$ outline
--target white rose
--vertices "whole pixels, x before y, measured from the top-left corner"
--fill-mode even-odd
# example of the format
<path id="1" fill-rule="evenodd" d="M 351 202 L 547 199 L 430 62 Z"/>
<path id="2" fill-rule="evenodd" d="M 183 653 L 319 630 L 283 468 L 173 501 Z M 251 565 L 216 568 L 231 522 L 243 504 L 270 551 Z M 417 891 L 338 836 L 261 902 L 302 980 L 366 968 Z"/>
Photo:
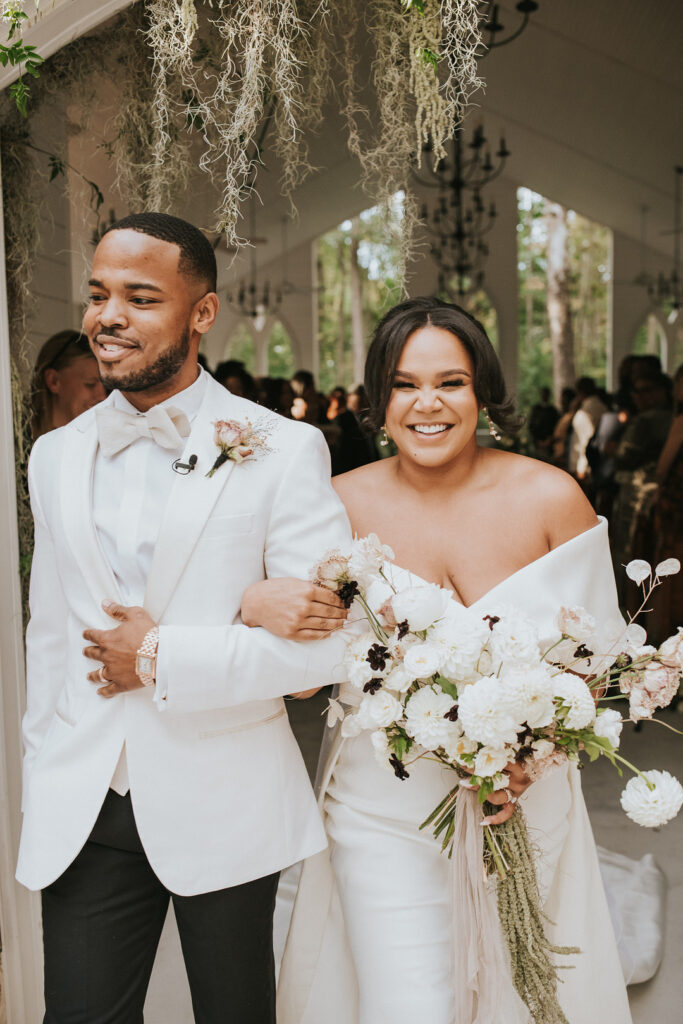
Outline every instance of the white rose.
<path id="1" fill-rule="evenodd" d="M 386 675 L 384 682 L 384 686 L 391 691 L 402 694 L 410 687 L 415 678 L 406 668 L 404 664 L 399 663 Z"/>
<path id="2" fill-rule="evenodd" d="M 627 784 L 621 795 L 621 806 L 631 820 L 640 825 L 647 827 L 659 827 L 675 817 L 683 804 L 683 788 L 676 778 L 665 771 L 652 770 L 642 773 L 648 781 L 654 784 L 654 789 L 650 789 L 644 779 L 639 776 L 632 778 Z"/>
<path id="3" fill-rule="evenodd" d="M 481 777 L 491 777 L 502 771 L 506 764 L 514 758 L 514 753 L 507 748 L 495 749 L 484 745 L 477 753 L 474 762 L 474 773 Z"/>
<path id="4" fill-rule="evenodd" d="M 553 688 L 555 696 L 560 698 L 566 710 L 563 720 L 565 727 L 571 729 L 585 729 L 595 721 L 596 711 L 593 695 L 583 679 L 570 673 L 563 673 L 553 678 Z"/>
<path id="5" fill-rule="evenodd" d="M 504 672 L 501 679 L 504 688 L 506 700 L 510 703 L 516 721 L 527 724 L 531 729 L 543 728 L 551 723 L 555 716 L 552 681 L 547 669 L 541 665 L 534 668 Z"/>
<path id="6" fill-rule="evenodd" d="M 671 667 L 677 667 L 683 671 L 683 627 L 678 627 L 676 634 L 668 638 L 660 647 L 658 653 L 661 660 Z"/>
<path id="7" fill-rule="evenodd" d="M 385 769 L 390 770 L 389 759 L 389 743 L 387 735 L 383 729 L 378 729 L 371 733 L 370 738 L 373 748 L 375 758 L 378 764 Z"/>
<path id="8" fill-rule="evenodd" d="M 480 679 L 459 693 L 459 717 L 466 735 L 471 739 L 494 748 L 500 748 L 516 742 L 517 734 L 521 727 L 504 697 L 503 687 L 495 676 L 488 676 Z"/>
<path id="9" fill-rule="evenodd" d="M 243 439 L 243 434 L 245 431 L 245 427 L 237 421 L 231 420 L 219 420 L 214 422 L 215 431 L 214 434 L 214 442 L 222 448 L 231 448 L 241 443 Z"/>
<path id="10" fill-rule="evenodd" d="M 358 714 L 363 728 L 387 727 L 402 717 L 403 707 L 396 697 L 383 688 L 373 694 L 366 694 L 361 701 Z"/>
<path id="11" fill-rule="evenodd" d="M 449 737 L 461 731 L 457 724 L 445 717 L 453 706 L 454 700 L 437 687 L 429 685 L 423 687 L 411 696 L 405 708 L 406 730 L 422 747 L 428 750 L 435 750 L 448 742 Z"/>
<path id="12" fill-rule="evenodd" d="M 588 639 L 595 633 L 596 621 L 582 606 L 574 606 L 569 608 L 565 607 L 560 608 L 555 621 L 558 629 L 563 634 L 579 641 L 584 641 Z"/>
<path id="13" fill-rule="evenodd" d="M 596 736 L 607 739 L 615 750 L 619 749 L 620 737 L 623 727 L 623 721 L 619 713 L 613 709 L 602 709 L 598 711 L 593 730 Z"/>
<path id="14" fill-rule="evenodd" d="M 410 629 L 416 632 L 425 630 L 435 622 L 442 617 L 451 598 L 450 593 L 433 584 L 427 584 L 420 586 L 411 587 L 394 595 L 391 601 L 397 624 L 407 621 Z"/>
<path id="15" fill-rule="evenodd" d="M 406 671 L 411 675 L 412 679 L 428 679 L 440 670 L 442 658 L 442 653 L 438 645 L 428 642 L 413 645 L 406 651 L 403 664 Z"/>

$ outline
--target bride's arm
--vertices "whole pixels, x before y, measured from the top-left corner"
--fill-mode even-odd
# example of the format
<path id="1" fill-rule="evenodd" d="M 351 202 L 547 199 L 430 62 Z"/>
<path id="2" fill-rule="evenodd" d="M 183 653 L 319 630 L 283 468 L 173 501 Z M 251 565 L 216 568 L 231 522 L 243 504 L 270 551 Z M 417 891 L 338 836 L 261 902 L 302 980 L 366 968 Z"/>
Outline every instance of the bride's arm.
<path id="1" fill-rule="evenodd" d="M 249 586 L 243 594 L 241 606 L 241 617 L 244 624 L 251 627 L 263 627 L 271 633 L 282 638 L 296 641 L 317 640 L 344 625 L 348 612 L 338 595 L 327 589 L 296 578 L 273 578 L 257 582 Z"/>

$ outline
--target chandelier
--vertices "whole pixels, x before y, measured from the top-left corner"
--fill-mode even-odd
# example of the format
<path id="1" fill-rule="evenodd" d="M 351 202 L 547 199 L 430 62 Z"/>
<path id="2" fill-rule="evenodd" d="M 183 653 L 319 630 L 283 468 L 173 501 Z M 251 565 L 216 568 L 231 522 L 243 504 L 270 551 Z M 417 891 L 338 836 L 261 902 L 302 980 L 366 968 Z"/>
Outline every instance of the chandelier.
<path id="1" fill-rule="evenodd" d="M 497 216 L 495 202 L 485 204 L 481 190 L 500 175 L 510 154 L 502 135 L 493 160 L 483 126 L 475 127 L 472 140 L 466 145 L 461 127 L 455 129 L 448 157 L 437 162 L 430 160 L 431 146 L 423 147 L 423 164 L 426 173 L 414 173 L 414 177 L 424 187 L 438 190 L 437 200 L 430 209 L 427 203 L 423 204 L 421 215 L 430 236 L 430 251 L 438 267 L 438 292 L 444 296 L 461 298 L 480 288 L 484 277 L 483 267 L 489 251 L 485 238 L 492 228 Z"/>
<path id="2" fill-rule="evenodd" d="M 259 286 L 257 271 L 256 245 L 267 240 L 256 238 L 255 197 L 253 194 L 250 206 L 250 270 L 246 280 L 241 280 L 236 290 L 229 290 L 226 295 L 228 306 L 238 315 L 251 320 L 255 331 L 261 333 L 269 317 L 276 315 L 282 303 L 283 295 L 282 285 L 272 289 L 270 283 L 267 279 Z"/>
<path id="3" fill-rule="evenodd" d="M 480 289 L 484 278 L 484 265 L 489 252 L 486 237 L 493 227 L 497 214 L 495 202 L 485 203 L 481 190 L 500 175 L 510 154 L 502 135 L 493 158 L 483 127 L 478 125 L 470 142 L 465 144 L 462 126 L 455 126 L 448 156 L 437 163 L 431 158 L 432 148 L 430 144 L 424 145 L 422 166 L 426 168 L 424 174 L 413 170 L 414 177 L 423 187 L 438 190 L 435 205 L 423 204 L 421 214 L 430 238 L 430 252 L 438 267 L 438 293 L 450 298 L 462 298 Z M 494 49 L 512 42 L 522 34 L 539 5 L 535 0 L 521 0 L 514 6 L 522 21 L 506 36 L 506 27 L 500 20 L 500 4 L 489 2 L 479 25 L 482 35 L 482 49 L 478 59 L 483 59 Z"/>

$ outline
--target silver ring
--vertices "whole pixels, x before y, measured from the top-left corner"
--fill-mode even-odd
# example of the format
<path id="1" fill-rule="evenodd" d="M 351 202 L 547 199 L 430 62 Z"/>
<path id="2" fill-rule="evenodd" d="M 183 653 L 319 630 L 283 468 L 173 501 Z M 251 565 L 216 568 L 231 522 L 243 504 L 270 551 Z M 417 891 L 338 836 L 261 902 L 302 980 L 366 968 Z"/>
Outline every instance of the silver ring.
<path id="1" fill-rule="evenodd" d="M 104 674 L 104 666 L 101 666 L 98 671 L 97 675 L 100 682 L 104 683 L 105 685 L 111 682 Z"/>
<path id="2" fill-rule="evenodd" d="M 508 802 L 511 804 L 516 804 L 518 797 L 514 796 L 510 790 L 508 786 L 505 790 L 505 792 L 508 798 Z"/>

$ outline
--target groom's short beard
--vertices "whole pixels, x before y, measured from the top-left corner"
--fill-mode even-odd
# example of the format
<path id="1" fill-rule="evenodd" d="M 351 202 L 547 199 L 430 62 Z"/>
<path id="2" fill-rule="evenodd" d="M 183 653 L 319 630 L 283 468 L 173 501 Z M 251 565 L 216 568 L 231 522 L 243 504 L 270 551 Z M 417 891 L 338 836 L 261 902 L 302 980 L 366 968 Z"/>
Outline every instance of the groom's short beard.
<path id="1" fill-rule="evenodd" d="M 164 384 L 178 372 L 186 362 L 190 346 L 190 327 L 186 327 L 176 344 L 162 352 L 153 363 L 142 369 L 132 372 L 125 376 L 108 376 L 100 370 L 100 376 L 104 387 L 108 390 L 116 389 L 125 392 L 139 392 L 148 390 Z"/>

